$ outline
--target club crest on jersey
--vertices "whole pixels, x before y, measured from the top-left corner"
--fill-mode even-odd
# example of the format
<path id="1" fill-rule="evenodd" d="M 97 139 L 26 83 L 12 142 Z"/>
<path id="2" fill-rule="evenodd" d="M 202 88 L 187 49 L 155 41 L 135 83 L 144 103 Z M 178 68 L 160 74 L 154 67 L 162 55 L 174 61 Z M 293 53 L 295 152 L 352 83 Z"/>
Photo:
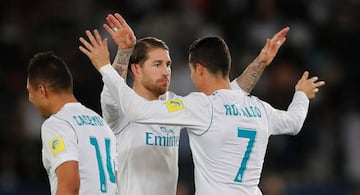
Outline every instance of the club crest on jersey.
<path id="1" fill-rule="evenodd" d="M 65 147 L 62 137 L 57 137 L 53 139 L 49 142 L 49 144 L 51 152 L 54 156 L 58 154 L 60 152 L 61 152 L 65 150 Z"/>
<path id="2" fill-rule="evenodd" d="M 183 102 L 179 99 L 177 98 L 172 100 L 167 100 L 166 102 L 166 106 L 169 112 L 173 112 L 181 110 L 185 109 L 184 108 Z"/>

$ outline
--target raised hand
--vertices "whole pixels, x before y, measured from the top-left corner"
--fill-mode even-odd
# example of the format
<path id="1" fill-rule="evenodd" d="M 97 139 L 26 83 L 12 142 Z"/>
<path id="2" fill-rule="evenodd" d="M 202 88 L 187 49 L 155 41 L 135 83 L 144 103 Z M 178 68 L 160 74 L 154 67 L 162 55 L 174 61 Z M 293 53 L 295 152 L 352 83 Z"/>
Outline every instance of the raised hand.
<path id="1" fill-rule="evenodd" d="M 316 76 L 309 78 L 309 72 L 307 71 L 305 71 L 302 76 L 300 80 L 297 83 L 295 87 L 295 90 L 298 91 L 303 91 L 309 99 L 311 99 L 315 98 L 316 93 L 319 91 L 319 87 L 323 86 L 325 85 L 325 81 L 318 81 L 318 77 Z"/>
<path id="2" fill-rule="evenodd" d="M 112 14 L 108 14 L 106 18 L 107 22 L 107 24 L 102 25 L 105 29 L 111 36 L 113 40 L 118 46 L 121 50 L 128 50 L 133 48 L 136 42 L 136 38 L 134 33 L 133 31 L 120 14 L 116 13 L 114 15 Z"/>
<path id="3" fill-rule="evenodd" d="M 94 30 L 94 35 L 88 30 L 86 30 L 86 34 L 90 42 L 86 41 L 83 37 L 78 38 L 83 45 L 84 46 L 79 46 L 80 51 L 86 55 L 90 60 L 96 69 L 98 70 L 105 65 L 110 63 L 110 59 L 109 58 L 110 56 L 108 48 L 107 39 L 103 39 L 97 29 Z"/>
<path id="4" fill-rule="evenodd" d="M 254 59 L 252 63 L 250 63 L 246 69 L 236 80 L 238 84 L 239 87 L 246 92 L 249 93 L 251 92 L 258 81 L 264 70 L 272 61 L 276 55 L 279 49 L 284 43 L 286 40 L 286 36 L 289 30 L 289 27 L 285 27 L 287 28 L 284 28 L 276 34 L 270 39 L 267 39 L 266 43 L 264 47 L 261 51 L 259 55 Z"/>
<path id="5" fill-rule="evenodd" d="M 284 44 L 286 40 L 286 36 L 290 29 L 289 27 L 285 27 L 277 33 L 270 39 L 267 39 L 266 42 L 265 46 L 262 49 L 260 53 L 256 58 L 255 61 L 257 61 L 257 63 L 260 63 L 266 66 L 268 66 L 272 61 L 276 55 L 280 47 Z"/>

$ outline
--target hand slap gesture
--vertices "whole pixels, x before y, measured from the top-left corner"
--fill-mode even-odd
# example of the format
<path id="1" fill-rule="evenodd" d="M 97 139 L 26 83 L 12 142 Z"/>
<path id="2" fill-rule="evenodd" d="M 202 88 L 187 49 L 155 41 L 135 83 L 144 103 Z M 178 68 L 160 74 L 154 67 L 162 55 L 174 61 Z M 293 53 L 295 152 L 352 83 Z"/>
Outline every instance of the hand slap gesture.
<path id="1" fill-rule="evenodd" d="M 280 47 L 284 44 L 286 40 L 286 36 L 290 29 L 289 27 L 285 27 L 277 33 L 270 39 L 267 39 L 265 45 L 258 56 L 256 57 L 255 61 L 264 65 L 267 66 L 270 64 L 276 55 Z"/>
<path id="2" fill-rule="evenodd" d="M 132 49 L 136 43 L 136 39 L 135 35 L 133 31 L 122 16 L 118 13 L 113 14 L 115 15 L 109 14 L 107 15 L 106 19 L 108 24 L 104 24 L 103 26 L 105 29 L 111 36 L 113 40 L 121 50 L 125 50 Z"/>
<path id="3" fill-rule="evenodd" d="M 85 32 L 90 42 L 86 41 L 83 37 L 78 38 L 83 45 L 84 46 L 79 46 L 80 51 L 86 55 L 90 60 L 96 69 L 98 70 L 102 67 L 107 64 L 110 64 L 110 56 L 108 48 L 107 39 L 102 39 L 101 35 L 99 34 L 98 30 L 94 29 L 94 35 L 90 32 L 92 31 L 86 30 Z"/>

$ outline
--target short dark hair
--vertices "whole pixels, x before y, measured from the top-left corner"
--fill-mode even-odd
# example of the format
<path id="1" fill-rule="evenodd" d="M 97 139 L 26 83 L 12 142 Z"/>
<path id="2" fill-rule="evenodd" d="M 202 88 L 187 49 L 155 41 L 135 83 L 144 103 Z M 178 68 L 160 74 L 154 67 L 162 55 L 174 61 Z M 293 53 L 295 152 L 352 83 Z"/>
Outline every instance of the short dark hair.
<path id="1" fill-rule="evenodd" d="M 53 92 L 72 92 L 73 88 L 73 79 L 70 71 L 68 67 L 64 61 L 59 57 L 55 55 L 52 51 L 48 51 L 44 52 L 40 52 L 35 54 L 30 60 L 28 65 L 27 74 L 29 85 L 36 86 L 42 83 L 46 84 Z"/>
<path id="2" fill-rule="evenodd" d="M 148 53 L 151 49 L 158 48 L 164 49 L 169 51 L 169 49 L 165 42 L 163 42 L 163 41 L 153 37 L 146 37 L 137 41 L 137 42 L 134 47 L 132 54 L 130 57 L 128 65 L 130 66 L 132 64 L 138 64 L 142 65 L 148 58 Z"/>
<path id="3" fill-rule="evenodd" d="M 224 78 L 229 76 L 231 65 L 231 57 L 230 52 L 227 45 L 223 39 L 223 38 L 217 36 L 215 37 L 208 37 L 194 41 L 191 45 L 189 49 L 189 61 L 194 67 L 196 63 L 199 63 L 206 67 L 211 73 L 216 74 L 220 73 Z"/>

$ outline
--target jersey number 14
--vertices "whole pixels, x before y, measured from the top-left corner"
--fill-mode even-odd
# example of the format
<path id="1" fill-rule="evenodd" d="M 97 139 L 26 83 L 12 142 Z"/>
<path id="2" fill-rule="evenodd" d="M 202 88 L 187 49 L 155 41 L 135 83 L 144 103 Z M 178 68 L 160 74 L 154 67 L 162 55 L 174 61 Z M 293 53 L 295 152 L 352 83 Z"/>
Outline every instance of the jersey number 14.
<path id="1" fill-rule="evenodd" d="M 100 191 L 103 193 L 107 192 L 106 180 L 105 175 L 104 168 L 102 160 L 101 152 L 100 151 L 98 142 L 96 138 L 94 137 L 90 137 L 90 141 L 91 145 L 93 145 L 96 152 L 96 155 L 99 173 L 100 185 Z M 116 177 L 114 172 L 113 163 L 110 154 L 110 139 L 106 138 L 105 137 L 105 141 L 106 161 L 106 165 L 109 178 L 109 179 L 111 183 L 115 183 L 116 181 Z"/>

